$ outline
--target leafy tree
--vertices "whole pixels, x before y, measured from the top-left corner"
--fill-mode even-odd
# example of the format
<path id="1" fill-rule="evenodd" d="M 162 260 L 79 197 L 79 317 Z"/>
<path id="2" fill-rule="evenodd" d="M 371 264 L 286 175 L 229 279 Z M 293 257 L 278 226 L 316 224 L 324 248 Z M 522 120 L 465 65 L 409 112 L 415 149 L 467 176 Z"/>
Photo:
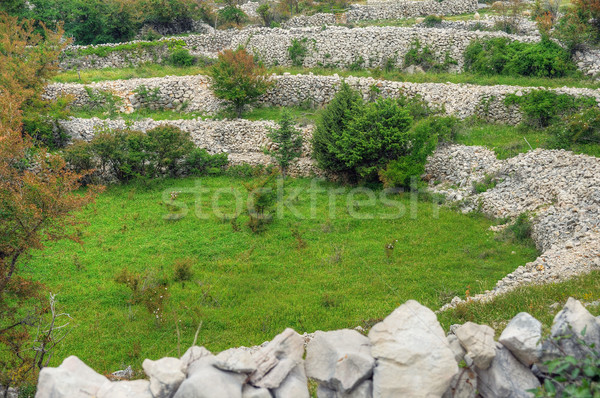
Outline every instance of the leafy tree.
<path id="1" fill-rule="evenodd" d="M 218 11 L 218 14 L 221 19 L 222 20 L 227 23 L 231 23 L 239 25 L 247 20 L 247 15 L 241 9 L 236 6 L 228 5 Z"/>
<path id="2" fill-rule="evenodd" d="M 254 57 L 241 47 L 234 51 L 228 50 L 219 53 L 217 62 L 212 67 L 210 73 L 213 81 L 212 86 L 213 91 L 216 96 L 229 102 L 235 111 L 238 118 L 241 117 L 244 106 L 253 103 L 262 95 L 266 93 L 272 83 L 268 79 L 266 69 L 261 65 L 255 62 Z"/>
<path id="3" fill-rule="evenodd" d="M 265 27 L 269 27 L 273 18 L 273 16 L 270 9 L 270 5 L 267 3 L 263 3 L 257 8 L 257 12 L 263 21 Z"/>
<path id="4" fill-rule="evenodd" d="M 273 129 L 268 135 L 275 145 L 276 143 L 276 148 L 267 152 L 276 160 L 280 168 L 283 178 L 285 178 L 290 164 L 301 155 L 302 143 L 302 137 L 300 131 L 295 128 L 293 119 L 289 111 L 290 110 L 284 110 L 279 123 L 280 127 L 277 129 Z"/>
<path id="5" fill-rule="evenodd" d="M 52 31 L 44 28 L 44 38 L 34 32 L 34 24 L 29 21 L 19 22 L 18 18 L 0 14 L 0 113 L 0 384 L 5 388 L 34 379 L 36 367 L 44 366 L 46 351 L 33 349 L 38 326 L 47 308 L 42 295 L 44 290 L 41 284 L 25 277 L 21 274 L 26 257 L 32 249 L 43 249 L 44 241 L 66 238 L 78 240 L 73 227 L 80 222 L 73 216 L 73 212 L 92 200 L 96 190 L 91 189 L 84 193 L 76 193 L 81 176 L 68 170 L 64 161 L 59 155 L 47 153 L 44 149 L 34 147 L 31 139 L 23 135 L 21 123 L 24 109 L 28 103 L 40 96 L 45 82 L 55 70 L 55 63 L 64 45 L 61 41 L 62 31 Z"/>

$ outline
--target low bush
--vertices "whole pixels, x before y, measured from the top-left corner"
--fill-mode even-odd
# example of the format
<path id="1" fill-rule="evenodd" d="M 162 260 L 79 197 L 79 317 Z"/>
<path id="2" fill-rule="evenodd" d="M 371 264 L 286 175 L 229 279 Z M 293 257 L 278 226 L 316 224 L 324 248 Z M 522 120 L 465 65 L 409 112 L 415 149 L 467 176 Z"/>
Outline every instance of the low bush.
<path id="1" fill-rule="evenodd" d="M 434 27 L 442 23 L 442 17 L 435 15 L 429 15 L 427 16 L 426 16 L 423 22 L 423 24 L 427 27 Z"/>
<path id="2" fill-rule="evenodd" d="M 304 59 L 308 52 L 307 44 L 307 38 L 298 39 L 294 37 L 291 41 L 291 45 L 288 48 L 288 54 L 292 61 L 292 65 L 300 67 L 303 65 Z"/>
<path id="3" fill-rule="evenodd" d="M 538 77 L 562 77 L 570 75 L 576 71 L 576 67 L 571 60 L 568 51 L 544 36 L 539 43 L 525 43 L 517 41 L 510 41 L 506 38 L 495 38 L 487 40 L 480 40 L 472 42 L 465 51 L 465 70 L 470 72 L 488 75 L 514 75 Z"/>
<path id="4" fill-rule="evenodd" d="M 507 231 L 512 234 L 512 235 L 517 242 L 526 242 L 531 240 L 532 228 L 532 224 L 528 214 L 526 213 L 521 213 L 517 218 L 514 223 L 507 227 Z"/>
<path id="5" fill-rule="evenodd" d="M 210 155 L 204 150 L 195 148 L 188 133 L 182 131 L 176 127 L 163 125 L 150 130 L 145 134 L 139 131 L 125 129 L 121 130 L 100 129 L 90 142 L 79 141 L 64 150 L 65 158 L 73 169 L 79 171 L 93 169 L 97 170 L 96 177 L 104 178 L 111 176 L 122 182 L 141 177 L 150 178 L 183 175 L 202 175 L 222 171 L 227 163 L 227 154 Z"/>
<path id="6" fill-rule="evenodd" d="M 185 259 L 180 259 L 175 261 L 173 265 L 174 279 L 175 282 L 181 282 L 190 281 L 193 276 L 193 272 L 192 268 L 194 261 L 188 258 L 183 258 Z"/>
<path id="7" fill-rule="evenodd" d="M 439 72 L 443 72 L 448 71 L 451 66 L 457 64 L 457 61 L 450 56 L 448 52 L 446 54 L 443 62 L 440 62 L 436 59 L 431 50 L 428 46 L 423 47 L 417 39 L 412 44 L 410 50 L 405 54 L 404 61 L 404 65 L 405 67 L 413 65 L 422 67 L 424 71 Z"/>
<path id="8" fill-rule="evenodd" d="M 275 184 L 276 171 L 264 176 L 242 184 L 248 193 L 248 206 L 247 210 L 249 218 L 247 225 L 253 233 L 258 233 L 263 232 L 267 224 L 272 221 L 272 211 L 277 199 L 277 192 Z"/>
<path id="9" fill-rule="evenodd" d="M 225 23 L 238 25 L 246 21 L 248 17 L 241 9 L 233 5 L 228 5 L 218 11 L 219 16 L 221 21 L 225 22 Z"/>
<path id="10" fill-rule="evenodd" d="M 187 67 L 192 66 L 197 63 L 197 58 L 190 54 L 189 50 L 184 48 L 177 48 L 172 51 L 168 59 L 168 63 L 174 66 L 183 67 Z"/>

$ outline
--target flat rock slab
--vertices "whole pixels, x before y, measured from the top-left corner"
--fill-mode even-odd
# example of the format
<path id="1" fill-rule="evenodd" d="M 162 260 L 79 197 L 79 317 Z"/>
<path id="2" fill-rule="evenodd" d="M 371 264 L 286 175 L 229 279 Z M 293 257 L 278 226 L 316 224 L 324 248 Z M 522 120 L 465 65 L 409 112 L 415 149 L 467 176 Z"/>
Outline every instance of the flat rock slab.
<path id="1" fill-rule="evenodd" d="M 74 356 L 70 356 L 64 360 L 58 368 L 51 368 L 47 367 L 42 369 L 39 376 L 36 398 L 86 398 L 95 397 L 102 386 L 110 381 L 107 378 L 97 373 L 78 358 Z"/>
<path id="2" fill-rule="evenodd" d="M 512 354 L 526 366 L 530 366 L 540 360 L 541 354 L 542 324 L 536 319 L 528 313 L 523 312 L 516 315 L 509 323 L 500 336 L 499 341 L 502 345 L 510 350 Z"/>
<path id="3" fill-rule="evenodd" d="M 479 369 L 487 369 L 490 365 L 496 353 L 494 337 L 495 333 L 493 329 L 486 325 L 480 325 L 470 322 L 468 322 L 456 329 L 455 334 L 463 348 L 467 351 L 466 355 L 468 355 Z"/>

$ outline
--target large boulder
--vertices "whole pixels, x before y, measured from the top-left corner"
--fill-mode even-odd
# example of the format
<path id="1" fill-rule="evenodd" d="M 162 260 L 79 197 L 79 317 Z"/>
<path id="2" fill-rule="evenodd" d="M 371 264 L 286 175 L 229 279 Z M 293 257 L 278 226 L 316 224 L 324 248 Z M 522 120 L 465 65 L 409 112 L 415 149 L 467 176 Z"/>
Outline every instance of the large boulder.
<path id="1" fill-rule="evenodd" d="M 466 355 L 470 357 L 479 369 L 487 369 L 496 354 L 494 337 L 495 333 L 493 329 L 486 325 L 479 325 L 471 322 L 467 322 L 455 330 L 455 334 L 461 344 L 466 351 Z"/>
<path id="2" fill-rule="evenodd" d="M 499 339 L 500 343 L 511 351 L 511 353 L 525 365 L 530 366 L 540 360 L 541 352 L 542 324 L 536 319 L 528 313 L 521 312 L 512 319 L 502 333 Z"/>
<path id="3" fill-rule="evenodd" d="M 372 345 L 372 354 L 377 360 L 373 378 L 373 396 L 377 398 L 392 397 L 440 397 L 448 388 L 453 377 L 458 371 L 458 366 L 454 358 L 454 354 L 448 346 L 445 334 L 434 313 L 414 300 L 410 300 L 398 308 L 381 322 L 372 327 L 369 335 Z"/>
<path id="4" fill-rule="evenodd" d="M 327 332 L 317 331 L 307 346 L 305 366 L 307 375 L 322 384 L 329 389 L 342 392 L 348 392 L 366 379 L 371 377 L 375 361 L 371 354 L 371 342 L 367 337 L 354 330 L 345 329 Z"/>
<path id="5" fill-rule="evenodd" d="M 212 398 L 217 397 L 242 398 L 242 386 L 247 376 L 241 374 L 220 370 L 215 367 L 216 360 L 214 356 L 207 356 L 195 361 L 188 367 L 188 378 L 183 381 L 173 398 Z"/>
<path id="6" fill-rule="evenodd" d="M 573 356 L 577 359 L 581 359 L 591 353 L 590 345 L 600 346 L 600 322 L 597 317 L 592 316 L 578 300 L 569 298 L 562 310 L 555 316 L 551 330 L 551 336 L 542 345 L 543 354 L 539 366 L 541 370 L 545 370 L 543 363 L 564 355 Z"/>
<path id="7" fill-rule="evenodd" d="M 466 353 L 466 352 L 460 343 L 457 337 L 453 334 L 449 334 L 447 337 L 449 347 L 452 351 L 454 355 L 455 361 L 459 364 L 463 359 Z"/>
<path id="8" fill-rule="evenodd" d="M 70 356 L 64 360 L 58 368 L 43 368 L 40 372 L 36 394 L 35 398 L 88 398 L 96 396 L 101 386 L 109 382 L 107 378 L 97 373 L 78 358 L 75 356 Z"/>
<path id="9" fill-rule="evenodd" d="M 292 397 L 297 398 L 309 398 L 310 396 L 308 389 L 308 382 L 303 364 L 300 363 L 294 367 L 278 387 L 272 390 L 274 398 L 288 398 Z"/>
<path id="10" fill-rule="evenodd" d="M 122 381 L 105 383 L 99 390 L 97 394 L 97 398 L 155 398 L 150 389 L 150 382 L 147 380 L 134 380 L 132 381 Z"/>
<path id="11" fill-rule="evenodd" d="M 348 392 L 343 392 L 330 389 L 323 385 L 319 385 L 317 392 L 317 397 L 320 398 L 373 398 L 373 384 L 372 380 L 365 380 L 357 386 L 352 390 Z"/>
<path id="12" fill-rule="evenodd" d="M 253 356 L 257 369 L 251 376 L 250 381 L 254 386 L 272 389 L 277 388 L 292 370 L 301 363 L 304 353 L 304 341 L 302 337 L 292 329 L 288 328 L 259 350 Z"/>
<path id="13" fill-rule="evenodd" d="M 149 359 L 145 359 L 142 364 L 142 366 L 146 374 L 150 379 L 150 390 L 155 397 L 167 398 L 171 398 L 185 378 L 185 374 L 182 370 L 182 364 L 179 358 L 165 357 L 155 361 Z"/>
<path id="14" fill-rule="evenodd" d="M 512 355 L 510 351 L 499 343 L 497 343 L 496 350 L 496 354 L 490 365 L 487 369 L 477 369 L 478 378 L 478 386 L 480 394 L 485 398 L 528 398 L 533 396 L 528 390 L 538 388 L 540 384 L 533 372 Z"/>

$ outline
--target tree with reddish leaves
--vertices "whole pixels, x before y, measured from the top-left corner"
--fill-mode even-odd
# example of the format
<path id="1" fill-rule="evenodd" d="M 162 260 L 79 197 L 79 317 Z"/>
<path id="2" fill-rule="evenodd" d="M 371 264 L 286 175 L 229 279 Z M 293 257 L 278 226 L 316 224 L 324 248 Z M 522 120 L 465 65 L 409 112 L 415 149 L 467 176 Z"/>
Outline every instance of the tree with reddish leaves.
<path id="1" fill-rule="evenodd" d="M 211 70 L 212 86 L 213 91 L 216 97 L 226 100 L 230 103 L 238 118 L 241 117 L 244 106 L 253 103 L 271 87 L 272 82 L 268 80 L 266 69 L 255 61 L 253 56 L 247 52 L 243 47 L 236 50 L 225 50 L 218 55 L 218 60 L 213 66 Z"/>
<path id="2" fill-rule="evenodd" d="M 68 238 L 77 241 L 75 226 L 81 222 L 72 213 L 92 200 L 99 189 L 92 187 L 85 192 L 79 192 L 81 175 L 71 172 L 61 156 L 49 153 L 43 148 L 34 145 L 32 139 L 24 134 L 22 128 L 23 112 L 32 101 L 39 99 L 47 80 L 56 70 L 56 61 L 66 43 L 61 42 L 63 30 L 53 31 L 44 28 L 44 36 L 34 33 L 34 24 L 0 13 L 0 385 L 7 391 L 9 386 L 34 380 L 37 368 L 45 363 L 43 356 L 48 354 L 43 350 L 37 350 L 34 344 L 44 317 L 49 308 L 44 287 L 39 283 L 23 276 L 22 272 L 26 264 L 26 256 L 34 249 L 43 249 L 45 241 Z"/>

